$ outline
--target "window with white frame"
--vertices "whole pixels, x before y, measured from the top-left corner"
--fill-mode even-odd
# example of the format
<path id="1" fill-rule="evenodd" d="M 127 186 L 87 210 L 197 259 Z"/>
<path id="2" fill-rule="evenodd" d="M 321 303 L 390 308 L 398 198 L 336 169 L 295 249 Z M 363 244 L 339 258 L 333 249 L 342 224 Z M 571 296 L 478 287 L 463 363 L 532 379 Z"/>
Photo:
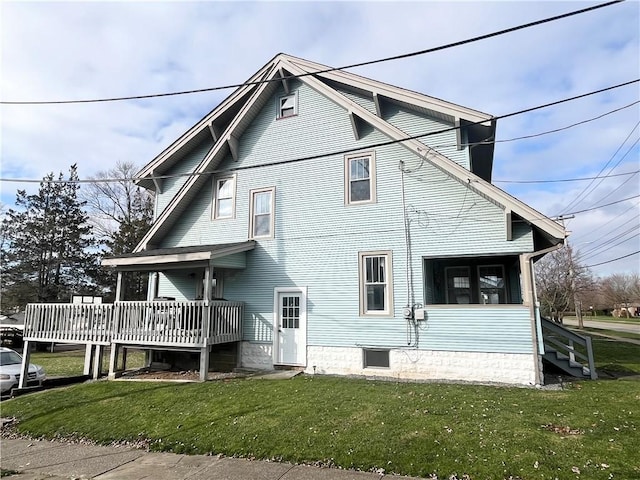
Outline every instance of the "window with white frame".
<path id="1" fill-rule="evenodd" d="M 298 109 L 297 94 L 294 93 L 289 95 L 279 97 L 277 107 L 277 118 L 284 118 L 294 116 L 298 114 Z"/>
<path id="2" fill-rule="evenodd" d="M 345 156 L 345 203 L 349 204 L 370 203 L 375 202 L 376 193 L 375 188 L 376 183 L 375 178 L 375 156 L 373 152 Z"/>
<path id="3" fill-rule="evenodd" d="M 506 303 L 506 290 L 504 270 L 503 265 L 492 265 L 488 266 L 478 266 L 479 288 L 479 298 L 481 304 L 501 304 Z"/>
<path id="4" fill-rule="evenodd" d="M 274 206 L 275 188 L 266 188 L 268 189 L 252 190 L 250 193 L 250 238 L 273 238 L 274 234 Z"/>
<path id="5" fill-rule="evenodd" d="M 231 177 L 219 178 L 215 180 L 214 218 L 217 219 L 228 218 L 232 218 L 234 214 L 235 186 L 235 177 Z"/>
<path id="6" fill-rule="evenodd" d="M 360 274 L 360 315 L 393 315 L 393 296 L 392 273 L 392 256 L 390 251 L 382 252 L 363 252 L 359 253 Z"/>

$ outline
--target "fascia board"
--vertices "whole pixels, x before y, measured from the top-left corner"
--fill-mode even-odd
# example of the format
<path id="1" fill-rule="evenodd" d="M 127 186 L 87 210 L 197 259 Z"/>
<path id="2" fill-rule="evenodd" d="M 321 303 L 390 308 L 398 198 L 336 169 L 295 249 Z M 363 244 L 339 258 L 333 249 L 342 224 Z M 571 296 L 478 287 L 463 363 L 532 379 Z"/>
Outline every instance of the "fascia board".
<path id="1" fill-rule="evenodd" d="M 114 266 L 116 267 L 142 265 L 157 265 L 188 262 L 208 261 L 237 253 L 241 253 L 255 248 L 255 241 L 249 241 L 242 244 L 229 247 L 213 251 L 208 251 L 185 253 L 180 253 L 161 255 L 153 255 L 137 256 L 114 258 L 106 258 L 101 261 L 101 266 Z"/>
<path id="2" fill-rule="evenodd" d="M 393 140 L 404 140 L 399 143 L 411 152 L 428 161 L 433 165 L 488 199 L 499 204 L 502 208 L 511 210 L 525 220 L 541 229 L 556 239 L 565 239 L 565 229 L 544 215 L 479 177 L 460 165 L 415 139 L 409 139 L 407 134 L 329 87 L 312 76 L 304 76 L 299 79 L 343 107 L 347 113 L 351 111 Z M 298 66 L 290 65 L 292 72 L 298 74 L 302 71 Z"/>
<path id="3" fill-rule="evenodd" d="M 226 143 L 240 122 L 267 87 L 270 84 L 266 82 L 259 85 L 250 98 L 245 104 L 237 115 L 222 134 L 219 140 L 203 159 L 195 170 L 193 175 L 189 178 L 163 211 L 156 221 L 134 250 L 136 253 L 144 250 L 146 246 L 154 237 L 163 224 L 169 220 L 176 207 L 183 199 L 188 191 L 196 185 L 200 176 L 205 173 L 211 161 Z M 270 72 L 263 78 L 271 80 L 278 71 L 272 63 Z"/>
<path id="4" fill-rule="evenodd" d="M 208 127 L 210 123 L 250 90 L 256 87 L 256 85 L 243 85 L 231 94 L 225 99 L 215 108 L 175 141 L 152 160 L 136 174 L 137 178 L 153 175 L 153 171 L 158 169 L 170 156 L 181 150 L 184 146 L 204 129 Z M 249 79 L 245 83 L 255 82 L 261 80 L 271 65 L 267 64 Z"/>
<path id="5" fill-rule="evenodd" d="M 318 76 L 370 92 L 379 95 L 439 112 L 454 118 L 461 118 L 474 122 L 488 122 L 493 118 L 491 115 L 433 97 L 382 82 L 339 70 L 319 73 Z M 330 67 L 294 57 L 289 57 L 289 61 L 298 66 L 307 73 L 311 73 L 315 71 L 328 69 Z M 487 123 L 486 126 L 492 126 Z"/>

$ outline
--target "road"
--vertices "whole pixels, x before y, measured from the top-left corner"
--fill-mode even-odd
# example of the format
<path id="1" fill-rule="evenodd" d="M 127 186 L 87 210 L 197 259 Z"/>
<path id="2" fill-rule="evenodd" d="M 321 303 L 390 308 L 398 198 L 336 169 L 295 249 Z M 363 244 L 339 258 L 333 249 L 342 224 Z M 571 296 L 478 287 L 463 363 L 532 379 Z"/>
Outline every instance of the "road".
<path id="1" fill-rule="evenodd" d="M 591 321 L 584 317 L 584 326 L 586 327 L 598 329 L 606 329 L 616 331 L 640 334 L 640 321 L 636 324 L 612 322 L 605 322 Z M 577 319 L 571 318 L 565 318 L 563 321 L 564 324 L 570 326 L 578 326 L 578 322 Z"/>

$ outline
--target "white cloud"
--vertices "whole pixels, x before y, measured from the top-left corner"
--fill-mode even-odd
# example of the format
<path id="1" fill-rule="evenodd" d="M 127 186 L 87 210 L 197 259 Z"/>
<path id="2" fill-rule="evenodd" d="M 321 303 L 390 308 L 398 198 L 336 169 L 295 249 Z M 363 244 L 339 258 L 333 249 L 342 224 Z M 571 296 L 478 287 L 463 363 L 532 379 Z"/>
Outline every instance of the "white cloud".
<path id="1" fill-rule="evenodd" d="M 592 5 L 592 3 L 572 2 L 145 2 L 2 2 L 2 63 L 0 91 L 3 100 L 47 100 L 123 96 L 203 88 L 243 82 L 279 51 L 333 66 L 337 66 L 434 47 Z M 355 72 L 499 116 L 640 77 L 639 2 L 624 3 L 483 41 L 430 54 L 351 70 Z M 134 101 L 77 105 L 1 107 L 2 178 L 40 178 L 49 172 L 65 171 L 77 161 L 82 178 L 112 167 L 118 159 L 144 165 L 231 92 L 225 91 Z M 640 117 L 638 105 L 606 117 L 556 134 L 496 145 L 494 178 L 512 180 L 570 178 L 596 175 L 611 158 L 613 166 L 639 134 L 637 129 L 617 156 L 612 157 Z M 593 117 L 638 100 L 638 84 L 593 97 L 498 121 L 498 139 L 506 139 L 545 131 Z M 555 184 L 498 184 L 503 188 L 547 215 L 557 214 L 581 192 L 588 182 Z M 569 224 L 578 240 L 632 204 L 628 202 L 578 216 Z M 628 177 L 617 177 L 603 182 L 579 206 L 592 206 Z M 638 242 L 632 240 L 593 259 L 593 264 L 637 250 Z M 640 187 L 636 177 L 607 198 L 607 202 L 638 194 Z M 640 163 L 637 146 L 612 173 L 637 170 Z M 605 274 L 616 270 L 639 271 L 639 266 L 623 261 L 598 267 L 597 273 Z M 15 189 L 33 186 L 2 182 L 2 202 L 13 203 Z M 638 222 L 637 207 L 615 221 Z M 596 232 L 606 237 L 606 227 Z"/>

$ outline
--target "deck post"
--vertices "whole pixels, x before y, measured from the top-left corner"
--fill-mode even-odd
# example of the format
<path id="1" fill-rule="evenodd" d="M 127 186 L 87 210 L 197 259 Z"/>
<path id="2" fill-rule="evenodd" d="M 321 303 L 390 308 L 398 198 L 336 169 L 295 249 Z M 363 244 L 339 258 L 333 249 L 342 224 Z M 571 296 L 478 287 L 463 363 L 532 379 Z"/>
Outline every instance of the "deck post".
<path id="1" fill-rule="evenodd" d="M 119 344 L 111 343 L 110 359 L 109 364 L 109 370 L 108 377 L 110 381 L 116 378 L 116 372 L 118 352 L 120 347 Z"/>
<path id="2" fill-rule="evenodd" d="M 205 382 L 207 379 L 208 374 L 209 358 L 209 347 L 205 340 L 205 345 L 200 350 L 200 381 Z"/>
<path id="3" fill-rule="evenodd" d="M 94 345 L 93 349 L 94 353 L 92 373 L 92 377 L 94 380 L 99 378 L 102 368 L 102 363 L 103 345 Z"/>
<path id="4" fill-rule="evenodd" d="M 126 370 L 127 354 L 128 350 L 127 348 L 123 346 L 122 353 L 122 370 Z"/>
<path id="5" fill-rule="evenodd" d="M 18 388 L 19 389 L 25 388 L 28 375 L 28 371 L 30 360 L 30 341 L 26 339 L 23 343 L 23 356 L 21 368 L 21 373 Z"/>
<path id="6" fill-rule="evenodd" d="M 115 301 L 117 302 L 121 300 L 122 288 L 122 281 L 123 275 L 122 271 L 118 271 L 117 274 L 116 288 L 115 297 Z"/>
<path id="7" fill-rule="evenodd" d="M 93 345 L 89 343 L 87 343 L 85 349 L 84 367 L 83 371 L 83 375 L 91 375 L 91 371 L 92 365 L 91 365 L 93 350 Z"/>

